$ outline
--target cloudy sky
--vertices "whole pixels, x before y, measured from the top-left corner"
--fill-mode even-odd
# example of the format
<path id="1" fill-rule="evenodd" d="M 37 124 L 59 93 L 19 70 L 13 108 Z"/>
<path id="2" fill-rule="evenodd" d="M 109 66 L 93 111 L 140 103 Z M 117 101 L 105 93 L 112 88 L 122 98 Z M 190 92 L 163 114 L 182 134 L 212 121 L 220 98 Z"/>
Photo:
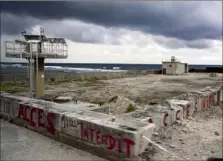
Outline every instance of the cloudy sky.
<path id="1" fill-rule="evenodd" d="M 49 2 L 45 1 L 35 2 L 1 2 L 1 46 L 5 40 L 13 40 L 19 37 L 20 32 L 25 30 L 31 33 L 39 33 L 39 26 L 43 27 L 47 36 L 58 37 L 64 37 L 69 45 L 68 55 L 68 60 L 48 60 L 48 62 L 83 63 L 138 63 L 149 64 L 153 63 L 157 64 L 173 55 L 179 59 L 190 64 L 222 64 L 222 1 L 175 1 L 171 2 L 157 1 L 149 1 L 151 2 L 142 1 L 138 2 L 134 1 L 88 1 L 73 1 Z M 18 61 L 15 59 L 9 59 L 4 57 L 4 47 L 1 48 L 1 61 Z"/>

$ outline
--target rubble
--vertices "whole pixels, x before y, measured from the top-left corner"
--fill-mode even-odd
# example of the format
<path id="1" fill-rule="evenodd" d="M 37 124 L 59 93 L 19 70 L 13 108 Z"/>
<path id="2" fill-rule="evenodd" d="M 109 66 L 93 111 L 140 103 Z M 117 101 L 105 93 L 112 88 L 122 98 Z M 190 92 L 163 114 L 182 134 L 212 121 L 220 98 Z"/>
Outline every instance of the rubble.
<path id="1" fill-rule="evenodd" d="M 217 131 L 215 131 L 215 135 L 218 136 L 221 134 Z"/>
<path id="2" fill-rule="evenodd" d="M 131 100 L 123 96 L 117 96 L 113 97 L 104 104 L 103 107 L 107 108 L 106 109 L 105 113 L 108 113 L 110 115 L 118 115 L 128 112 L 128 109 L 131 108 L 133 108 L 130 110 L 134 110 L 133 111 L 138 108 L 137 107 L 134 101 Z"/>

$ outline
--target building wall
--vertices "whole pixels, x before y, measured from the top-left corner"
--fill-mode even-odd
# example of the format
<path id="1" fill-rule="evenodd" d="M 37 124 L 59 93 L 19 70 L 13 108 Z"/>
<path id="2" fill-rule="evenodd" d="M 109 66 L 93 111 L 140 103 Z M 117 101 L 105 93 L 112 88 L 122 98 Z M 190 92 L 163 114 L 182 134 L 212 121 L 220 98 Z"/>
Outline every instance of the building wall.
<path id="1" fill-rule="evenodd" d="M 175 63 L 176 65 L 176 74 L 179 75 L 185 73 L 185 64 L 183 63 L 177 62 Z"/>
<path id="2" fill-rule="evenodd" d="M 166 74 L 171 75 L 175 74 L 174 65 L 172 62 L 163 62 L 162 65 L 162 69 L 166 68 L 164 69 L 166 69 Z"/>
<path id="3" fill-rule="evenodd" d="M 162 65 L 162 69 L 165 68 L 166 70 L 166 74 L 169 75 L 177 75 L 175 74 L 179 75 L 185 73 L 185 65 L 184 63 L 176 62 L 163 62 Z"/>

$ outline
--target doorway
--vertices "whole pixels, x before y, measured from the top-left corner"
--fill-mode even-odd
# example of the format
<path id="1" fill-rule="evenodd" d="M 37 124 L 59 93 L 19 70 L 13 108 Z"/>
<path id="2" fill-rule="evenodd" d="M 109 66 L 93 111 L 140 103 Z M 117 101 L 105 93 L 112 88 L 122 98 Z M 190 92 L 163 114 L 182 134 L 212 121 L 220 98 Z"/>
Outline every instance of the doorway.
<path id="1" fill-rule="evenodd" d="M 163 68 L 163 72 L 161 73 L 166 74 L 166 68 Z"/>

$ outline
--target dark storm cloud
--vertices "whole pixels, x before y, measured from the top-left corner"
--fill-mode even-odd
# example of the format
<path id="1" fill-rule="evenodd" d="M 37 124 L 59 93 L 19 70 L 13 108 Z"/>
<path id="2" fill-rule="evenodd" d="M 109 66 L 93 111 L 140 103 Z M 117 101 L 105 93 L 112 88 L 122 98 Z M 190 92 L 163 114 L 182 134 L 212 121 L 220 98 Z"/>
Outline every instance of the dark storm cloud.
<path id="1" fill-rule="evenodd" d="M 161 34 L 161 35 L 173 37 L 185 40 L 193 40 L 203 38 L 219 39 L 222 34 L 222 25 L 218 26 L 212 23 L 208 23 L 201 20 L 206 17 L 201 16 L 197 19 L 193 19 L 201 8 L 199 8 L 200 2 L 174 2 L 170 3 L 166 2 L 117 2 L 119 1 L 111 2 L 96 1 L 54 2 L 48 2 L 44 1 L 34 2 L 18 2 L 1 2 L 1 6 L 2 12 L 6 12 L 18 15 L 27 15 L 44 20 L 60 20 L 69 18 L 73 18 L 92 23 L 108 27 L 112 27 L 112 26 L 128 28 L 142 31 L 146 33 Z M 203 8 L 208 11 L 208 1 Z M 8 28 L 7 33 L 16 31 Z M 24 22 L 29 26 L 32 22 Z M 187 25 L 195 23 L 197 24 L 195 26 Z M 212 10 L 211 12 L 216 12 Z M 220 1 L 219 5 L 221 5 Z"/>
<path id="2" fill-rule="evenodd" d="M 27 30 L 28 30 L 34 25 L 39 23 L 41 21 L 31 18 L 33 17 L 25 17 L 19 18 L 10 14 L 1 13 L 1 32 L 7 35 L 16 35 L 21 32 Z"/>

